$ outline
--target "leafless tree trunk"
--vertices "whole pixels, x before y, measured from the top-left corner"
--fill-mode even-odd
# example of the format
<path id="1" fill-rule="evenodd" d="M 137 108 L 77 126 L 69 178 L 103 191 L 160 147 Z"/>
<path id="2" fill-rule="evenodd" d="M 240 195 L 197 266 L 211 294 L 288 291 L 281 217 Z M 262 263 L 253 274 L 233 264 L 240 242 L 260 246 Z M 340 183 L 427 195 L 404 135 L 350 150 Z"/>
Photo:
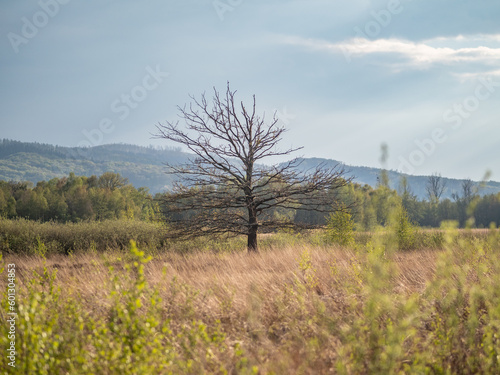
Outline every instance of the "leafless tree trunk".
<path id="1" fill-rule="evenodd" d="M 159 124 L 157 137 L 183 144 L 194 156 L 189 163 L 182 165 L 168 165 L 168 173 L 176 174 L 179 178 L 172 191 L 164 196 L 165 209 L 170 216 L 173 237 L 194 237 L 206 235 L 247 235 L 248 252 L 258 252 L 257 234 L 260 228 L 267 230 L 296 227 L 293 222 L 274 218 L 272 212 L 277 209 L 295 209 L 300 205 L 301 209 L 315 210 L 327 213 L 336 210 L 328 194 L 345 185 L 351 180 L 343 177 L 346 171 L 340 166 L 328 169 L 319 166 L 313 170 L 299 172 L 300 159 L 294 159 L 285 163 L 269 166 L 263 165 L 266 158 L 288 155 L 300 148 L 290 148 L 280 152 L 277 147 L 286 128 L 279 126 L 276 115 L 267 124 L 263 116 L 257 115 L 255 95 L 250 109 L 235 101 L 235 91 L 231 91 L 228 83 L 226 93 L 222 97 L 215 88 L 211 104 L 203 94 L 199 100 L 191 96 L 192 102 L 189 106 L 178 107 L 181 119 L 185 121 L 185 128 L 180 128 L 177 123 L 168 122 L 164 125 Z"/>

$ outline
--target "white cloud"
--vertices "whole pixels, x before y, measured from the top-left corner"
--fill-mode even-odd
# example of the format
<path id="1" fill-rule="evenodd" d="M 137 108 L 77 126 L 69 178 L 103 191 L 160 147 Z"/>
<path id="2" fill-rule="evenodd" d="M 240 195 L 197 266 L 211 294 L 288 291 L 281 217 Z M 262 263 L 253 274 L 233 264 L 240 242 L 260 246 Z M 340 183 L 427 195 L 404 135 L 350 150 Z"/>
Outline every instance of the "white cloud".
<path id="1" fill-rule="evenodd" d="M 348 60 L 358 57 L 376 54 L 391 54 L 405 58 L 405 63 L 398 62 L 398 66 L 404 65 L 420 69 L 425 69 L 437 64 L 450 65 L 464 63 L 481 63 L 491 65 L 497 65 L 500 58 L 500 35 L 482 35 L 464 36 L 460 35 L 456 37 L 440 37 L 418 42 L 399 39 L 382 39 L 370 40 L 362 38 L 355 38 L 337 43 L 333 43 L 323 40 L 288 36 L 280 38 L 280 43 L 304 47 L 316 51 L 334 53 L 343 53 Z M 470 45 L 473 42 L 474 46 L 457 46 L 457 44 Z M 432 44 L 441 44 L 438 47 Z"/>
<path id="2" fill-rule="evenodd" d="M 457 77 L 461 82 L 469 81 L 470 80 L 475 81 L 480 77 L 500 77 L 500 69 L 498 70 L 493 70 L 476 72 L 460 73 L 453 73 L 453 75 Z"/>

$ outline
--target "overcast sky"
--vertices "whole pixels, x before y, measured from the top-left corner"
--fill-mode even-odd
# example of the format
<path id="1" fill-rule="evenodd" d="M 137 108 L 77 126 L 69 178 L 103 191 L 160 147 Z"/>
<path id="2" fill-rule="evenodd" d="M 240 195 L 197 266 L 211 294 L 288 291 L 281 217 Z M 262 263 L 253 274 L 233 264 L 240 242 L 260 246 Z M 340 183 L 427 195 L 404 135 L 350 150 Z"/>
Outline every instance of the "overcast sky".
<path id="1" fill-rule="evenodd" d="M 176 106 L 188 103 L 190 94 L 210 93 L 212 86 L 224 91 L 227 80 L 244 101 L 256 94 L 258 108 L 269 117 L 275 109 L 288 130 L 282 146 L 305 146 L 298 155 L 336 159 L 352 165 L 380 166 L 380 145 L 385 142 L 390 149 L 387 167 L 415 174 L 439 173 L 448 177 L 481 179 L 487 170 L 492 170 L 492 180 L 500 180 L 500 2 L 496 0 L 404 0 L 398 1 L 336 0 L 152 0 L 148 1 L 114 0 L 3 0 L 0 4 L 1 53 L 0 58 L 0 138 L 39 142 L 69 146 L 115 143 L 167 145 L 150 137 L 157 123 L 176 119 Z"/>

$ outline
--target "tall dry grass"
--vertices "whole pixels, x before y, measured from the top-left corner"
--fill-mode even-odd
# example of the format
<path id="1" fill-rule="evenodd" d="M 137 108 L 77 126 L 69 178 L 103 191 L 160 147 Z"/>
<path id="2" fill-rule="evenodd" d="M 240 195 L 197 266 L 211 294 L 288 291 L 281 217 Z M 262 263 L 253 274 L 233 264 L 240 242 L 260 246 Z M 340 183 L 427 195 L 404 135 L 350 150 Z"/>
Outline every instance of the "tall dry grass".
<path id="1" fill-rule="evenodd" d="M 354 374 L 439 373 L 497 373 L 500 369 L 500 252 L 498 232 L 492 231 L 480 238 L 459 236 L 455 230 L 445 231 L 444 250 L 395 251 L 396 244 L 369 241 L 366 245 L 349 248 L 314 245 L 303 241 L 287 245 L 280 239 L 256 256 L 241 252 L 204 252 L 155 254 L 152 260 L 133 247 L 131 253 L 113 252 L 77 254 L 69 257 L 55 254 L 45 258 L 38 256 L 7 255 L 2 262 L 16 264 L 19 287 L 20 367 L 10 373 L 133 374 L 165 373 L 182 374 L 216 373 L 307 374 L 336 373 Z M 5 274 L 1 274 L 0 288 L 5 291 Z M 7 328 L 2 324 L 2 337 Z"/>

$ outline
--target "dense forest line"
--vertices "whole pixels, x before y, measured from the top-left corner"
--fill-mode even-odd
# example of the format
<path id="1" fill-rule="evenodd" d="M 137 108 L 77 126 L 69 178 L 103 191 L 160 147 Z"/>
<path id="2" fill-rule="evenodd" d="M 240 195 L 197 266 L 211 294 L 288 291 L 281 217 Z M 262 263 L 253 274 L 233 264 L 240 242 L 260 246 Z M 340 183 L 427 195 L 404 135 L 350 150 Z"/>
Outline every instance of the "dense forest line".
<path id="1" fill-rule="evenodd" d="M 151 194 L 147 188 L 136 188 L 119 174 L 107 172 L 99 176 L 76 176 L 73 172 L 69 176 L 39 182 L 35 185 L 29 182 L 0 181 L 0 216 L 6 218 L 24 218 L 34 220 L 63 222 L 100 221 L 112 219 L 131 219 L 147 221 L 168 221 L 169 213 L 162 204 L 163 193 Z M 422 200 L 418 199 L 405 179 L 402 179 L 397 190 L 390 188 L 383 174 L 376 189 L 366 185 L 351 183 L 330 197 L 332 204 L 339 204 L 353 207 L 351 212 L 357 230 L 372 230 L 389 223 L 391 213 L 398 207 L 404 207 L 411 221 L 416 225 L 423 227 L 439 227 L 441 221 L 456 220 L 462 228 L 468 224 L 472 227 L 483 228 L 489 227 L 491 223 L 500 224 L 500 194 L 479 195 L 472 182 L 467 180 L 462 183 L 462 192 L 454 195 L 453 199 L 443 199 L 440 195 L 443 189 L 443 181 L 437 176 L 429 177 L 428 186 L 429 198 Z M 324 213 L 301 210 L 299 203 L 296 210 L 275 209 L 271 214 L 284 220 L 290 220 L 303 224 L 326 224 L 327 220 Z"/>
<path id="2" fill-rule="evenodd" d="M 390 189 L 383 172 L 378 187 L 374 188 L 367 185 L 351 184 L 338 196 L 343 205 L 353 205 L 352 212 L 356 230 L 375 230 L 379 226 L 385 226 L 389 224 L 392 213 L 397 212 L 398 207 L 404 208 L 408 215 L 409 220 L 416 226 L 432 228 L 437 228 L 445 221 L 456 221 L 461 228 L 467 227 L 476 228 L 487 228 L 493 223 L 497 226 L 500 222 L 500 194 L 494 194 L 480 195 L 473 182 L 469 180 L 464 180 L 461 185 L 461 192 L 453 194 L 452 199 L 441 197 L 445 184 L 439 176 L 430 176 L 427 183 L 428 199 L 418 199 L 407 180 L 403 177 L 397 189 Z M 320 214 L 312 212 L 303 212 L 299 209 L 294 219 L 305 222 L 314 221 L 326 224 L 327 218 Z"/>
<path id="3" fill-rule="evenodd" d="M 98 177 L 94 175 L 89 177 L 77 176 L 72 173 L 67 177 L 59 178 L 38 182 L 35 187 L 31 182 L 10 182 L 0 181 L 0 216 L 11 218 L 23 218 L 42 221 L 75 222 L 88 220 L 129 219 L 150 220 L 154 219 L 157 211 L 157 206 L 147 188 L 136 188 L 118 174 L 107 172 Z"/>

